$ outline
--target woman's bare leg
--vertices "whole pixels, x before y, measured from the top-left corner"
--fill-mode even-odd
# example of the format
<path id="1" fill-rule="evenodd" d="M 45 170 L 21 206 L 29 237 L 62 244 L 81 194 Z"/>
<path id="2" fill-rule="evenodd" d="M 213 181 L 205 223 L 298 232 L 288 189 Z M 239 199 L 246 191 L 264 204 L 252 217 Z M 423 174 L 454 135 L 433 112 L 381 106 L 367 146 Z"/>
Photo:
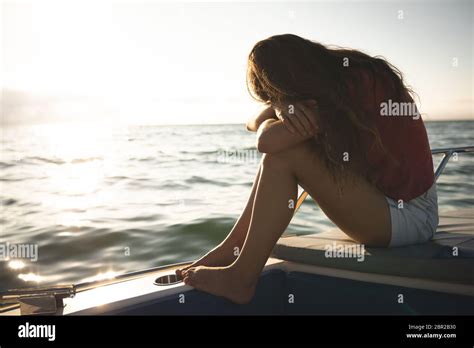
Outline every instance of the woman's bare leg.
<path id="1" fill-rule="evenodd" d="M 202 265 L 205 266 L 227 266 L 234 262 L 238 255 L 235 248 L 240 252 L 246 237 L 249 228 L 256 191 L 261 171 L 259 166 L 249 198 L 243 211 L 226 238 L 217 246 L 201 258 L 190 265 L 176 270 L 176 275 L 182 275 L 183 272 L 190 268 Z"/>
<path id="2" fill-rule="evenodd" d="M 241 254 L 232 265 L 225 267 L 193 267 L 184 273 L 186 283 L 206 292 L 227 298 L 238 303 L 247 303 L 253 296 L 258 278 L 275 244 L 288 225 L 294 213 L 289 200 L 296 201 L 297 182 L 314 198 L 328 217 L 346 233 L 358 242 L 374 246 L 388 246 L 391 235 L 391 225 L 388 205 L 383 194 L 373 186 L 362 179 L 355 185 L 347 185 L 342 196 L 338 195 L 337 185 L 319 157 L 307 142 L 277 154 L 265 155 L 262 160 L 260 179 L 258 183 L 249 230 Z"/>

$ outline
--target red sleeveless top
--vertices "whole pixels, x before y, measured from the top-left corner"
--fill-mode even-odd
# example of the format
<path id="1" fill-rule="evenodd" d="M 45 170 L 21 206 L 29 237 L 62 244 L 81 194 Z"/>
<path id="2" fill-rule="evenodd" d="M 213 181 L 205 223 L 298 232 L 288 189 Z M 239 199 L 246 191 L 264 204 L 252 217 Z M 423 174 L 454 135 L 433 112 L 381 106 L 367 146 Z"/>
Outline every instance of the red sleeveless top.
<path id="1" fill-rule="evenodd" d="M 392 160 L 376 146 L 371 147 L 368 142 L 367 155 L 369 166 L 369 176 L 375 180 L 376 186 L 387 196 L 398 201 L 400 199 L 406 202 L 423 194 L 431 187 L 434 182 L 433 162 L 427 134 L 421 115 L 413 117 L 413 113 L 407 116 L 407 104 L 402 108 L 398 100 L 394 100 L 394 97 L 389 95 L 384 81 L 380 78 L 374 79 L 369 73 L 358 71 L 356 75 L 355 89 L 351 88 L 355 103 L 363 102 L 363 109 L 373 115 L 384 149 L 392 156 Z M 402 102 L 412 104 L 416 113 L 416 107 L 411 97 L 407 95 Z"/>

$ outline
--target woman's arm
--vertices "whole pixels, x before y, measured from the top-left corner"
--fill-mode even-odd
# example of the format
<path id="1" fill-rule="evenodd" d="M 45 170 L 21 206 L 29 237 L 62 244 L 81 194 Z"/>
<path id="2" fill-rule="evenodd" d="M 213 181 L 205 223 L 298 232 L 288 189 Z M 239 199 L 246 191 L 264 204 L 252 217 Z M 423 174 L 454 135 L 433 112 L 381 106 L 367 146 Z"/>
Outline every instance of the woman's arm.
<path id="1" fill-rule="evenodd" d="M 312 101 L 290 104 L 291 108 L 287 114 L 281 107 L 277 107 L 277 120 L 273 119 L 268 119 L 262 122 L 258 129 L 257 136 L 257 149 L 263 153 L 276 153 L 300 143 L 312 138 L 318 133 L 319 129 L 317 122 L 318 115 L 317 104 Z"/>
<path id="2" fill-rule="evenodd" d="M 273 108 L 274 107 L 268 106 L 255 116 L 250 119 L 247 123 L 246 126 L 247 130 L 253 132 L 257 132 L 258 129 L 261 124 L 266 120 L 273 119 L 277 119 L 277 117 Z"/>
<path id="3" fill-rule="evenodd" d="M 268 119 L 263 121 L 258 129 L 257 136 L 257 148 L 260 153 L 276 153 L 291 147 L 307 140 L 313 137 L 317 134 L 317 130 L 314 130 L 306 135 L 302 135 L 299 133 L 291 133 L 287 126 L 284 125 L 282 121 L 273 119 Z"/>

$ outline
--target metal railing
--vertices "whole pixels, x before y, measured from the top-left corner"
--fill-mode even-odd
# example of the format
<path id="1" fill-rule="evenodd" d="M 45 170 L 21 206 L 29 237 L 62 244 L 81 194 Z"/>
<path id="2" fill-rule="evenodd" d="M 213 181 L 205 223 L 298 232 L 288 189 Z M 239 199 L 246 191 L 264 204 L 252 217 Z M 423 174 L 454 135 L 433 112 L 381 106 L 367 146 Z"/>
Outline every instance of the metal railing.
<path id="1" fill-rule="evenodd" d="M 432 150 L 432 155 L 439 154 L 443 154 L 443 157 L 440 163 L 435 171 L 435 180 L 439 179 L 438 178 L 441 174 L 448 162 L 451 158 L 454 155 L 458 153 L 470 152 L 474 152 L 474 146 L 468 146 L 466 147 L 444 148 L 436 149 Z"/>

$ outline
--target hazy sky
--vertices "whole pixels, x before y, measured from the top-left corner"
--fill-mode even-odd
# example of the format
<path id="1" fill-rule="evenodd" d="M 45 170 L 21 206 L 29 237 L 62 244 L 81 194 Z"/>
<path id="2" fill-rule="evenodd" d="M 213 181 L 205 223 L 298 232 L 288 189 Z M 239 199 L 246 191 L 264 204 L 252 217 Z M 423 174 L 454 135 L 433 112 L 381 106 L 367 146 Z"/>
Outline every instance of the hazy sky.
<path id="1" fill-rule="evenodd" d="M 425 119 L 473 118 L 473 1 L 388 1 L 384 2 L 358 1 L 213 2 L 107 1 L 52 1 L 36 0 L 32 1 L 1 1 L 1 52 L 2 114 L 4 122 L 79 119 L 120 120 L 144 123 L 213 123 L 244 122 L 258 105 L 248 95 L 245 84 L 246 59 L 251 47 L 259 40 L 275 34 L 292 33 L 317 41 L 360 49 L 372 55 L 382 55 L 404 72 L 408 82 L 420 96 L 420 107 Z"/>

